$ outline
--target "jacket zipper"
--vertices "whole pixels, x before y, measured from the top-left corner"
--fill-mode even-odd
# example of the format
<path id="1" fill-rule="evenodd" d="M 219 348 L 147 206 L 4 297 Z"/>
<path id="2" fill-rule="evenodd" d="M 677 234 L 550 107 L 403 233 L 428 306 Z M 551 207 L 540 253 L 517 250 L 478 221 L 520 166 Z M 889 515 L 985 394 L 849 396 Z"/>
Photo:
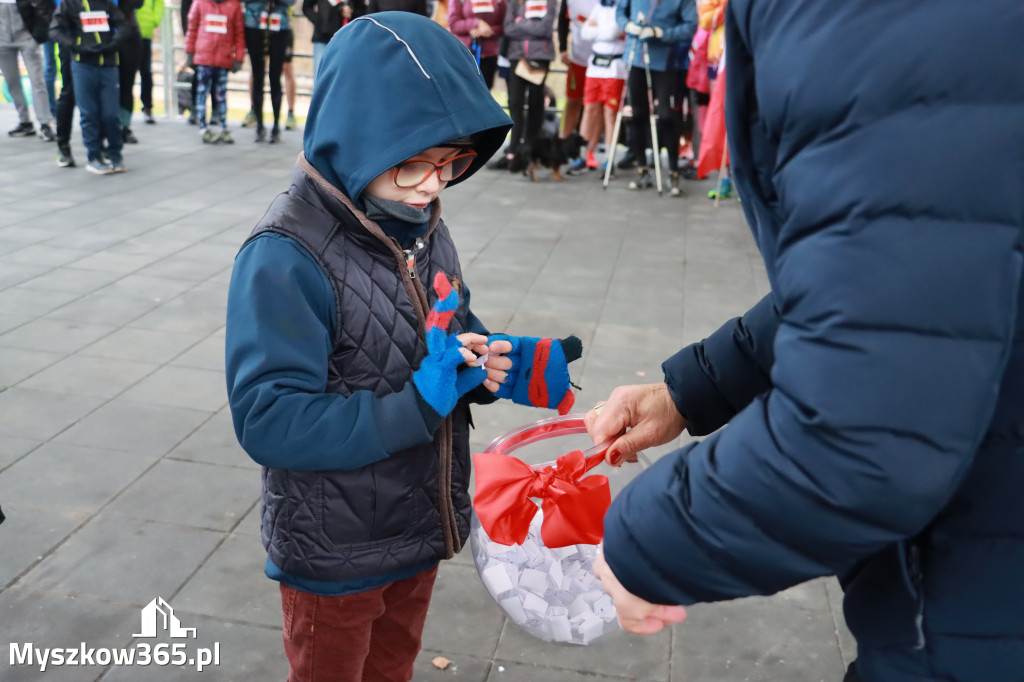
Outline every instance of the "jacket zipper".
<path id="1" fill-rule="evenodd" d="M 439 440 L 439 509 L 445 546 L 446 559 L 452 558 L 462 547 L 457 530 L 457 525 L 451 493 L 451 462 L 453 455 L 453 437 L 452 416 L 448 415 L 441 424 L 438 434 Z M 430 306 L 420 278 L 416 275 L 415 252 L 422 248 L 422 243 L 419 238 L 413 249 L 403 250 L 393 237 L 390 245 L 398 263 L 401 276 L 415 308 L 420 325 L 420 333 L 426 338 L 426 317 Z"/>

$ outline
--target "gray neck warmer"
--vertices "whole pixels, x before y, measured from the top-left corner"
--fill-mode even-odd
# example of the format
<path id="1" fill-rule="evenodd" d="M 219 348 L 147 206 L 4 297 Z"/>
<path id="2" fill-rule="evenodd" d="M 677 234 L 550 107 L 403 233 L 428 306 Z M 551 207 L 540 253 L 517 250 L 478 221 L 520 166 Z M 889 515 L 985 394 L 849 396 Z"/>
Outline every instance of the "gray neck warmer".
<path id="1" fill-rule="evenodd" d="M 365 193 L 362 198 L 366 207 L 365 212 L 366 216 L 372 220 L 377 221 L 381 219 L 396 219 L 408 223 L 418 225 L 429 222 L 431 214 L 431 205 L 426 206 L 422 209 L 418 209 L 402 202 L 378 198 Z"/>

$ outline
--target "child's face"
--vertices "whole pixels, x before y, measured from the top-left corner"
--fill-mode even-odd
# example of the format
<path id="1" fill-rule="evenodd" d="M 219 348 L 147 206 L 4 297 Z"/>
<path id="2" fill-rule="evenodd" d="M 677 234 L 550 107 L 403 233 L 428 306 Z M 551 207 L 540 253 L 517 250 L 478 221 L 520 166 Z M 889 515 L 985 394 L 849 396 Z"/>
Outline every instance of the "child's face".
<path id="1" fill-rule="evenodd" d="M 431 171 L 422 182 L 411 187 L 401 187 L 396 184 L 396 168 L 391 168 L 378 176 L 366 186 L 365 193 L 380 199 L 398 201 L 419 209 L 427 207 L 447 185 L 448 181 L 440 181 L 437 171 Z M 441 165 L 459 156 L 473 153 L 468 147 L 446 147 L 441 146 L 431 148 L 412 157 L 406 161 L 426 161 L 434 164 Z M 468 166 L 467 159 L 457 159 L 447 169 L 455 171 L 456 176 Z M 406 184 L 409 173 L 402 172 L 402 184 Z M 422 176 L 416 173 L 416 179 Z"/>

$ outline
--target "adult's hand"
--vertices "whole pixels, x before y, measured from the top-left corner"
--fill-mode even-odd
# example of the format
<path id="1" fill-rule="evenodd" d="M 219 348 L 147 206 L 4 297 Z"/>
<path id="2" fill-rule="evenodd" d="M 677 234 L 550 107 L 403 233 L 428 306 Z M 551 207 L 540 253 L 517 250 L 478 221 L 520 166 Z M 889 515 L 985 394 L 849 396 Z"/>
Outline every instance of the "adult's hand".
<path id="1" fill-rule="evenodd" d="M 638 35 L 638 38 L 642 41 L 646 41 L 655 38 L 661 39 L 664 31 L 659 27 L 646 26 L 642 29 Z"/>
<path id="2" fill-rule="evenodd" d="M 613 600 L 621 626 L 628 632 L 644 635 L 657 633 L 665 627 L 685 620 L 687 611 L 681 606 L 669 606 L 650 603 L 632 594 L 622 586 L 603 557 L 603 553 L 599 551 L 594 563 L 595 575 L 600 579 L 603 589 Z"/>
<path id="3" fill-rule="evenodd" d="M 626 461 L 635 461 L 639 451 L 666 443 L 679 436 L 688 423 L 679 412 L 669 392 L 666 383 L 616 387 L 602 407 L 589 410 L 584 417 L 590 438 L 596 443 L 602 443 L 625 431 L 609 448 L 604 457 L 611 466 L 619 466 Z"/>

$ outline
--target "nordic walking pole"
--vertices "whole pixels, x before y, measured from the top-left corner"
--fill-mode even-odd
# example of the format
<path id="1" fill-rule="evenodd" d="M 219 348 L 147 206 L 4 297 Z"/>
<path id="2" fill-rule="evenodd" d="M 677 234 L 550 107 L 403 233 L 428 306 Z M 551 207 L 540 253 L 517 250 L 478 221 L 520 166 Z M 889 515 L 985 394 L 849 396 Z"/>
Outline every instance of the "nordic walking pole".
<path id="1" fill-rule="evenodd" d="M 651 131 L 652 151 L 655 171 L 657 192 L 660 196 L 663 191 L 660 158 L 660 146 L 657 133 L 657 115 L 655 111 L 654 104 L 652 80 L 650 66 L 649 50 L 646 41 L 642 43 L 643 52 L 643 57 L 647 89 L 647 96 Z"/>
<path id="2" fill-rule="evenodd" d="M 629 70 L 631 70 L 636 47 L 639 40 L 635 36 L 629 52 L 629 58 L 626 64 L 627 70 L 620 97 L 612 134 L 607 143 L 610 152 L 606 161 L 606 166 L 602 186 L 605 191 L 608 187 L 615 160 L 616 152 L 623 114 L 624 103 L 627 95 L 628 87 Z"/>

